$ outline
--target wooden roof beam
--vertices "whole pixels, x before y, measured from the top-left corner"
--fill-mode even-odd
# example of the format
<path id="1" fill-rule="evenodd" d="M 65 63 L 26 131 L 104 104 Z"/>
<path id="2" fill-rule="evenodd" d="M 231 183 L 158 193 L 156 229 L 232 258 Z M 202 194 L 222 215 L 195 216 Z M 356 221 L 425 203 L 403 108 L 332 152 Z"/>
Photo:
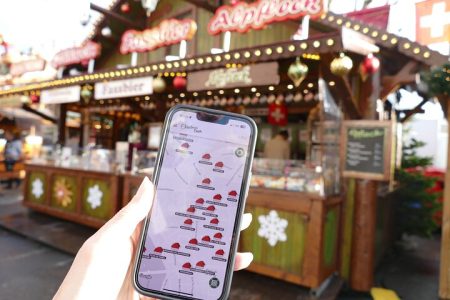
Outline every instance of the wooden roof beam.
<path id="1" fill-rule="evenodd" d="M 185 1 L 190 3 L 198 7 L 200 7 L 213 13 L 215 13 L 215 12 L 219 6 L 218 5 L 214 5 L 209 2 L 210 1 L 204 0 L 185 0 Z"/>
<path id="2" fill-rule="evenodd" d="M 382 84 L 382 89 L 380 95 L 380 99 L 386 100 L 387 96 L 396 90 L 403 84 L 415 82 L 416 75 L 416 71 L 418 67 L 418 63 L 413 61 L 409 61 L 408 63 L 404 65 L 398 73 L 394 75 L 389 75 L 383 76 L 381 80 Z"/>
<path id="3" fill-rule="evenodd" d="M 132 21 L 127 18 L 123 17 L 122 15 L 118 14 L 113 11 L 106 9 L 103 8 L 93 3 L 90 3 L 90 8 L 102 14 L 107 18 L 110 18 L 115 20 L 121 23 L 127 27 L 128 28 L 138 29 L 143 30 L 145 27 L 145 25 L 141 23 L 137 23 Z"/>

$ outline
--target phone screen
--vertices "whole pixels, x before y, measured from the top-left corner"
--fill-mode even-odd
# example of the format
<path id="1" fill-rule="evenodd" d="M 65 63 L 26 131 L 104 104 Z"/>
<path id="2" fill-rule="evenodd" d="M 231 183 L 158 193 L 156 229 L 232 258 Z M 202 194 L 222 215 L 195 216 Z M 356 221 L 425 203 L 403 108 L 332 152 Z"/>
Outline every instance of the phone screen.
<path id="1" fill-rule="evenodd" d="M 237 242 L 233 238 L 238 232 L 236 220 L 245 196 L 245 183 L 251 159 L 251 144 L 253 132 L 251 123 L 245 119 L 186 110 L 175 110 L 169 122 L 166 137 L 161 149 L 160 169 L 156 181 L 156 195 L 144 240 L 144 244 L 137 269 L 136 281 L 140 288 L 148 291 L 190 299 L 219 299 L 226 288 L 226 274 L 233 269 L 231 252 Z"/>

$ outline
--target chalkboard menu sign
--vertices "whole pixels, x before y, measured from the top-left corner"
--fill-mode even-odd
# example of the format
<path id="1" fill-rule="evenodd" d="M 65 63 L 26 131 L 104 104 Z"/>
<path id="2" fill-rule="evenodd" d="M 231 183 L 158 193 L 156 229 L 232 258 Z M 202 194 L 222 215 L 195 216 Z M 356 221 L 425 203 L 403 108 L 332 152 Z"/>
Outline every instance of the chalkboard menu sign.
<path id="1" fill-rule="evenodd" d="M 392 137 L 392 123 L 384 121 L 366 121 L 346 121 L 343 125 L 343 147 L 342 151 L 343 173 L 344 177 L 360 178 L 386 181 L 390 179 L 391 169 Z"/>

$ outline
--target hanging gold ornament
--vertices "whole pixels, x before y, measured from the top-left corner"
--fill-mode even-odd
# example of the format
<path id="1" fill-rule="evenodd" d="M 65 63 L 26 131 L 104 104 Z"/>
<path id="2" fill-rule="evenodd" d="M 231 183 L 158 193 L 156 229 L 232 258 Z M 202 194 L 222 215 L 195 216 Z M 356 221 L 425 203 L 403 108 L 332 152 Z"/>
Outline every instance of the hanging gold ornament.
<path id="1" fill-rule="evenodd" d="M 306 77 L 308 72 L 308 65 L 304 64 L 301 62 L 299 57 L 297 57 L 296 61 L 289 66 L 288 73 L 289 78 L 291 79 L 296 87 L 299 87 L 302 82 Z"/>
<path id="2" fill-rule="evenodd" d="M 340 76 L 344 76 L 348 74 L 352 68 L 353 66 L 353 62 L 351 58 L 342 53 L 341 53 L 339 58 L 336 58 L 331 62 L 330 67 L 331 72 L 335 75 Z"/>
<path id="3" fill-rule="evenodd" d="M 166 88 L 166 84 L 164 80 L 161 77 L 157 77 L 153 79 L 153 91 L 156 93 L 162 93 Z"/>

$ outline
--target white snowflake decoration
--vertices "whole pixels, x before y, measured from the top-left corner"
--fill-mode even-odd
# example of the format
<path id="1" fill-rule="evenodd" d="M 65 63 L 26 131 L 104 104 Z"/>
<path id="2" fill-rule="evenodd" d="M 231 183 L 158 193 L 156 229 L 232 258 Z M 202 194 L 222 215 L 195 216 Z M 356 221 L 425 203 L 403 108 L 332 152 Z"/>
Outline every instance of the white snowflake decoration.
<path id="1" fill-rule="evenodd" d="M 97 184 L 92 187 L 89 188 L 88 192 L 88 196 L 87 201 L 90 205 L 92 209 L 95 209 L 101 205 L 102 201 L 103 193 L 99 188 L 98 184 Z"/>
<path id="2" fill-rule="evenodd" d="M 32 194 L 38 199 L 42 196 L 44 192 L 43 187 L 43 183 L 41 179 L 37 178 L 32 182 Z"/>
<path id="3" fill-rule="evenodd" d="M 285 230 L 288 224 L 288 221 L 279 217 L 277 212 L 275 210 L 271 210 L 268 215 L 260 215 L 258 218 L 260 224 L 260 228 L 258 230 L 258 235 L 264 238 L 268 241 L 269 245 L 273 247 L 277 244 L 278 240 L 283 242 L 287 240 L 287 236 Z"/>

